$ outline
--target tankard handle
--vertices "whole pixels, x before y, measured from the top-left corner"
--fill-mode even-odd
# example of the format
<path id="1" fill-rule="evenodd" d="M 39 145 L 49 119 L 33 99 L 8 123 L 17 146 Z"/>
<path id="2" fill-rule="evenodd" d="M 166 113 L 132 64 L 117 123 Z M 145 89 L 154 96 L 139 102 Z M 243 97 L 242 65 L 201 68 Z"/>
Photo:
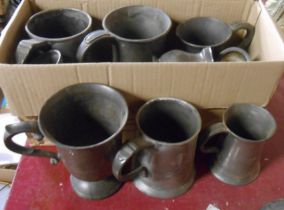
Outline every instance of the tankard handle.
<path id="1" fill-rule="evenodd" d="M 13 124 L 5 126 L 4 142 L 7 148 L 12 151 L 19 154 L 31 156 L 35 156 L 46 157 L 50 158 L 50 163 L 54 165 L 58 163 L 60 159 L 57 153 L 47 151 L 38 149 L 24 147 L 17 144 L 12 140 L 13 137 L 21 133 L 28 132 L 28 133 L 32 133 L 36 135 L 36 139 L 39 141 L 43 139 L 43 134 L 40 132 L 37 121 L 29 121 L 25 122 L 20 122 Z"/>
<path id="2" fill-rule="evenodd" d="M 251 58 L 249 54 L 244 49 L 237 47 L 231 47 L 227 48 L 220 52 L 218 56 L 218 61 L 233 61 L 229 59 L 228 60 L 226 56 L 230 55 L 230 53 L 235 53 L 241 56 L 244 59 L 241 61 L 246 62 L 252 61 L 251 60 Z"/>
<path id="3" fill-rule="evenodd" d="M 251 43 L 253 39 L 255 32 L 255 27 L 252 25 L 248 23 L 244 22 L 237 22 L 230 24 L 230 25 L 234 33 L 236 33 L 240 30 L 246 30 L 246 34 L 241 43 L 237 46 L 244 49 L 247 49 Z"/>
<path id="4" fill-rule="evenodd" d="M 212 154 L 213 153 L 218 153 L 220 149 L 215 146 L 207 146 L 207 145 L 211 139 L 215 136 L 223 133 L 227 133 L 228 132 L 223 123 L 220 122 L 212 125 L 206 129 L 205 130 L 201 136 L 200 142 L 201 140 L 200 148 L 201 152 L 206 153 Z"/>
<path id="5" fill-rule="evenodd" d="M 89 54 L 91 51 L 95 46 L 97 44 L 103 41 L 105 41 L 111 44 L 112 46 L 112 62 L 114 62 L 118 61 L 118 52 L 117 43 L 116 41 L 107 31 L 103 30 L 96 30 L 98 31 L 94 31 L 88 34 L 81 43 L 77 51 L 77 55 L 76 56 L 78 61 L 81 62 L 86 62 L 86 59 Z"/>
<path id="6" fill-rule="evenodd" d="M 25 64 L 31 55 L 38 50 L 47 50 L 51 48 L 47 41 L 41 41 L 33 39 L 28 39 L 26 40 L 21 40 L 18 45 L 16 49 L 15 55 L 15 59 L 17 64 Z"/>
<path id="7" fill-rule="evenodd" d="M 141 172 L 146 170 L 143 166 L 139 166 L 128 173 L 127 174 L 123 174 L 123 170 L 129 161 L 142 150 L 148 147 L 152 146 L 141 138 L 138 137 L 137 139 L 131 140 L 122 147 L 118 152 L 115 157 L 113 161 L 112 167 L 113 175 L 120 181 L 125 181 L 133 179 L 138 176 Z"/>

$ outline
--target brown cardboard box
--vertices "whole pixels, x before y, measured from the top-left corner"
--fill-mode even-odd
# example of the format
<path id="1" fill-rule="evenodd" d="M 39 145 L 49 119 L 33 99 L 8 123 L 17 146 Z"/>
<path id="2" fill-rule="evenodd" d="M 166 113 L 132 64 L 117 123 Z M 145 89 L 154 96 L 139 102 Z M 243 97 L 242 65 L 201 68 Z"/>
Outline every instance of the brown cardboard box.
<path id="1" fill-rule="evenodd" d="M 12 181 L 15 175 L 16 171 L 16 169 L 15 168 L 11 169 L 13 168 L 4 168 L 4 166 L 0 167 L 0 182 L 3 182 L 12 183 Z"/>
<path id="2" fill-rule="evenodd" d="M 225 108 L 235 102 L 249 102 L 265 106 L 272 96 L 284 69 L 284 45 L 280 34 L 261 2 L 252 0 L 220 0 L 216 1 L 210 0 L 178 0 L 172 1 L 154 0 L 34 0 L 24 0 L 3 33 L 0 43 L 0 85 L 7 99 L 11 111 L 19 116 L 37 116 L 44 101 L 61 88 L 75 83 L 88 82 L 95 82 L 107 84 L 122 91 L 128 100 L 130 107 L 139 105 L 144 100 L 159 96 L 171 96 L 180 98 L 191 102 L 199 107 L 207 109 Z M 48 65 L 24 65 L 6 64 L 11 61 L 17 42 L 22 34 L 25 23 L 30 16 L 38 10 L 68 7 L 78 8 L 88 12 L 94 17 L 102 19 L 105 14 L 111 10 L 119 7 L 133 4 L 145 4 L 160 8 L 170 15 L 173 20 L 179 22 L 195 16 L 213 16 L 221 19 L 229 23 L 240 20 L 247 21 L 256 26 L 256 34 L 249 50 L 251 56 L 260 61 L 245 63 L 96 63 Z"/>

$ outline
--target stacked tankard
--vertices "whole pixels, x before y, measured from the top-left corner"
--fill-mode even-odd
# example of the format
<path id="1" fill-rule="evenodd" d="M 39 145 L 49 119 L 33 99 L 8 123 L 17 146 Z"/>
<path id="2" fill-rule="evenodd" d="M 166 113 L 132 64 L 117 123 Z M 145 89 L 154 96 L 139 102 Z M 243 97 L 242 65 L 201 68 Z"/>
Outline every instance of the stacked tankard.
<path id="1" fill-rule="evenodd" d="M 140 191 L 150 196 L 160 198 L 173 198 L 187 192 L 194 183 L 196 174 L 194 162 L 197 145 L 201 152 L 211 157 L 210 168 L 213 175 L 223 182 L 234 185 L 244 185 L 256 179 L 260 172 L 260 158 L 264 143 L 271 138 L 276 129 L 276 123 L 272 115 L 264 108 L 251 104 L 234 104 L 225 111 L 222 122 L 215 124 L 201 132 L 202 123 L 200 115 L 195 106 L 181 99 L 169 97 L 155 98 L 144 103 L 136 114 L 136 122 L 139 132 L 136 137 L 123 144 L 121 135 L 128 118 L 128 104 L 120 92 L 106 85 L 93 83 L 83 83 L 67 87 L 56 93 L 47 100 L 40 111 L 38 121 L 22 122 L 7 126 L 4 138 L 5 144 L 9 149 L 20 154 L 50 158 L 51 164 L 56 164 L 61 160 L 70 173 L 70 182 L 74 191 L 81 197 L 89 199 L 103 199 L 118 191 L 124 181 L 131 180 Z M 246 62 L 251 60 L 247 50 L 254 36 L 254 27 L 247 23 L 239 22 L 228 24 L 212 17 L 193 17 L 178 25 L 175 38 L 183 47 L 179 49 L 168 49 L 168 35 L 172 28 L 171 18 L 160 9 L 139 5 L 123 7 L 110 12 L 102 20 L 102 30 L 92 31 L 92 17 L 85 12 L 75 9 L 60 9 L 39 12 L 32 16 L 25 25 L 25 29 L 30 38 L 20 41 L 16 50 L 16 62 L 20 64 L 55 64 L 73 62 L 97 62 L 101 61 L 124 62 L 198 62 L 237 61 Z M 31 132 L 40 140 L 45 136 L 56 145 L 58 153 L 20 146 L 13 141 L 13 136 L 23 132 Z M 217 142 L 214 137 L 222 133 L 224 137 Z M 245 35 L 239 35 L 245 30 Z"/>
<path id="2" fill-rule="evenodd" d="M 103 30 L 97 30 L 92 32 L 92 17 L 85 12 L 75 9 L 62 9 L 43 11 L 37 13 L 28 20 L 25 26 L 25 30 L 30 39 L 21 40 L 16 50 L 15 57 L 16 63 L 23 64 L 52 64 L 76 62 L 100 62 L 104 61 L 113 62 L 203 62 L 226 61 L 240 61 L 244 62 L 252 60 L 246 50 L 249 46 L 254 36 L 254 27 L 248 23 L 242 22 L 237 22 L 230 24 L 225 23 L 217 18 L 209 17 L 197 17 L 191 18 L 177 26 L 175 39 L 182 45 L 181 49 L 168 49 L 169 43 L 168 35 L 172 28 L 172 22 L 170 17 L 160 9 L 147 6 L 137 5 L 132 6 L 128 6 L 113 10 L 104 17 L 102 23 Z M 245 35 L 240 34 L 245 30 Z"/>
<path id="3" fill-rule="evenodd" d="M 173 198 L 187 192 L 194 182 L 195 178 L 195 168 L 194 163 L 197 141 L 202 124 L 198 110 L 191 103 L 175 98 L 155 98 L 142 105 L 136 115 L 136 122 L 139 132 L 137 136 L 123 145 L 121 138 L 121 133 L 127 121 L 128 115 L 128 107 L 124 98 L 117 90 L 105 85 L 93 83 L 83 83 L 67 87 L 59 91 L 46 101 L 40 112 L 38 121 L 22 122 L 7 126 L 4 140 L 6 145 L 10 150 L 25 155 L 48 157 L 53 165 L 62 161 L 71 175 L 70 182 L 75 192 L 81 197 L 91 199 L 101 199 L 107 197 L 119 190 L 122 181 L 133 180 L 135 186 L 142 192 L 152 197 L 165 198 Z M 223 182 L 234 185 L 244 185 L 256 179 L 260 172 L 260 161 L 262 149 L 265 142 L 271 138 L 276 129 L 276 123 L 271 114 L 263 108 L 252 104 L 234 104 L 225 112 L 222 122 L 213 125 L 201 133 L 199 140 L 200 150 L 213 156 L 209 165 L 212 173 L 215 177 Z M 33 133 L 40 139 L 44 136 L 48 137 L 57 147 L 58 153 L 20 146 L 13 142 L 12 137 L 23 132 Z M 215 142 L 213 137 L 221 133 L 226 134 L 222 141 Z"/>

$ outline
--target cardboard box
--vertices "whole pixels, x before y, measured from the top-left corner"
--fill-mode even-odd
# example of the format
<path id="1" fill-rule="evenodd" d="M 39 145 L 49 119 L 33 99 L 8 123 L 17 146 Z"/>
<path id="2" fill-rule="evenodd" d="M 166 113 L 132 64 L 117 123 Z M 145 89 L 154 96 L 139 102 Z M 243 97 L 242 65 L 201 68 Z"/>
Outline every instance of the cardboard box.
<path id="1" fill-rule="evenodd" d="M 14 177 L 16 172 L 16 169 L 14 168 L 4 168 L 3 166 L 1 167 L 0 168 L 0 182 L 3 182 L 12 183 Z"/>
<path id="2" fill-rule="evenodd" d="M 282 38 L 274 23 L 264 8 L 261 2 L 252 0 L 220 0 L 216 1 L 208 0 L 177 0 L 173 1 L 155 0 L 43 0 L 24 0 L 3 33 L 0 42 L 0 85 L 7 99 L 11 111 L 19 116 L 37 116 L 44 101 L 61 88 L 75 83 L 90 82 L 95 82 L 107 84 L 120 90 L 126 97 L 131 108 L 140 105 L 143 101 L 154 97 L 163 96 L 177 97 L 191 102 L 201 108 L 208 109 L 225 108 L 235 102 L 249 102 L 264 106 L 268 103 L 278 84 L 284 69 L 284 46 Z M 28 18 L 35 12 L 42 10 L 69 7 L 81 9 L 90 13 L 94 18 L 102 19 L 106 13 L 118 7 L 135 4 L 143 4 L 157 7 L 165 11 L 174 21 L 179 22 L 195 16 L 213 16 L 223 20 L 228 23 L 240 20 L 248 22 L 256 26 L 256 33 L 249 51 L 252 57 L 258 61 L 246 63 L 127 63 L 85 63 L 50 65 L 23 65 L 9 64 L 14 54 L 15 48 L 24 30 L 24 26 Z"/>

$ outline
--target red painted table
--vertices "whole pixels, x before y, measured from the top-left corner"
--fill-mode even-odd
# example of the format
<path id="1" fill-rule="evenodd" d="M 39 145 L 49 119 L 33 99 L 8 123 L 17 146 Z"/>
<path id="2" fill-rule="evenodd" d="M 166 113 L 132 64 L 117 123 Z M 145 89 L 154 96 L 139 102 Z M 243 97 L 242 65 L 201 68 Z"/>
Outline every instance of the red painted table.
<path id="1" fill-rule="evenodd" d="M 69 182 L 69 174 L 61 163 L 56 166 L 51 166 L 48 159 L 31 157 L 23 157 L 18 167 L 16 176 L 13 183 L 9 199 L 6 206 L 6 210 L 20 210 L 24 209 L 45 210 L 63 210 L 67 209 L 86 210 L 165 210 L 205 210 L 210 203 L 222 210 L 258 210 L 266 203 L 280 198 L 284 198 L 284 112 L 282 111 L 284 106 L 284 77 L 268 107 L 275 117 L 278 124 L 278 128 L 277 132 L 271 141 L 267 142 L 263 155 L 262 164 L 263 168 L 261 174 L 257 180 L 248 185 L 239 187 L 227 185 L 222 183 L 213 177 L 208 170 L 205 162 L 202 157 L 197 159 L 197 178 L 192 188 L 184 195 L 175 199 L 164 200 L 148 197 L 137 190 L 132 183 L 126 183 L 118 193 L 106 199 L 99 201 L 85 200 L 78 197 L 73 191 Z M 54 147 L 45 147 L 49 149 L 54 150 Z"/>

